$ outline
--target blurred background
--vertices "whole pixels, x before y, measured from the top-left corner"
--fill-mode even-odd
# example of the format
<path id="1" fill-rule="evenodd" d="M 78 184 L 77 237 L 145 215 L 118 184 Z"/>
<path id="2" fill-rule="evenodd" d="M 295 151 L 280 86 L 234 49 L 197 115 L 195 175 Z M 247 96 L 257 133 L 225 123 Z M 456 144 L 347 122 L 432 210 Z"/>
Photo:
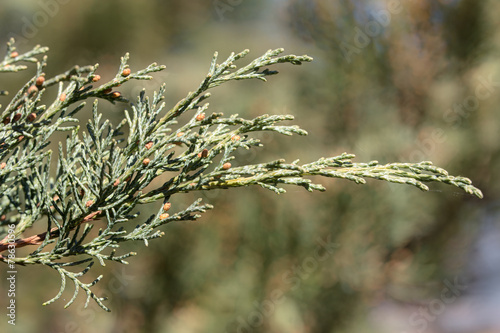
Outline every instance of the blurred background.
<path id="1" fill-rule="evenodd" d="M 500 3 L 492 0 L 295 0 L 135 1 L 3 0 L 0 9 L 1 52 L 9 37 L 16 37 L 20 52 L 39 44 L 50 47 L 47 76 L 55 75 L 75 65 L 100 64 L 99 74 L 106 80 L 115 76 L 121 55 L 130 51 L 132 70 L 157 62 L 168 67 L 150 82 L 133 82 L 122 87 L 122 94 L 133 99 L 144 86 L 150 93 L 165 81 L 167 85 L 166 105 L 173 106 L 203 79 L 215 50 L 223 60 L 231 51 L 252 50 L 242 65 L 271 48 L 284 47 L 287 53 L 311 55 L 315 61 L 301 66 L 279 66 L 280 74 L 263 83 L 259 81 L 235 82 L 213 89 L 210 112 L 238 113 L 246 118 L 264 114 L 294 114 L 295 122 L 310 133 L 307 137 L 282 137 L 278 135 L 259 135 L 265 147 L 239 154 L 235 163 L 253 163 L 281 158 L 305 162 L 346 152 L 357 154 L 355 161 L 408 162 L 430 160 L 455 175 L 468 176 L 486 195 L 481 201 L 450 186 L 433 185 L 427 194 L 412 187 L 372 181 L 363 186 L 341 180 L 314 179 L 327 187 L 326 193 L 310 193 L 295 187 L 282 196 L 256 187 L 224 191 L 179 195 L 172 199 L 173 208 L 188 206 L 197 196 L 216 206 L 196 222 L 164 225 L 165 236 L 146 247 L 138 243 L 126 248 L 140 253 L 127 266 L 109 264 L 90 271 L 89 282 L 102 273 L 105 278 L 94 287 L 97 294 L 109 296 L 109 314 L 92 302 L 85 310 L 83 294 L 66 310 L 63 299 L 45 308 L 40 304 L 56 295 L 60 281 L 58 274 L 44 267 L 19 267 L 17 278 L 17 326 L 11 327 L 2 315 L 0 332 L 238 332 L 385 332 L 500 332 L 500 225 L 499 221 L 500 117 L 497 107 L 500 101 Z M 33 66 L 23 74 L 2 74 L 1 85 L 13 93 L 35 72 Z M 101 102 L 101 112 L 117 124 L 128 105 L 115 106 Z M 2 273 L 0 305 L 6 308 L 5 267 Z M 142 219 L 159 208 L 152 205 L 143 209 Z M 67 302 L 73 293 L 69 285 L 64 297 Z M 7 105 L 8 97 L 0 97 L 0 104 Z M 83 122 L 89 115 L 84 112 L 79 115 Z"/>

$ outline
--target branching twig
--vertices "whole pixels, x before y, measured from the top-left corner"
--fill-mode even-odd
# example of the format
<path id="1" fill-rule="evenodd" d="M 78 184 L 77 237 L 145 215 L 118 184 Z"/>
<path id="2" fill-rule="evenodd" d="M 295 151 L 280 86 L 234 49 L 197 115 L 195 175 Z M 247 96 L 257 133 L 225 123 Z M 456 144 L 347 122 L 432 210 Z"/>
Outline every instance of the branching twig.
<path id="1" fill-rule="evenodd" d="M 416 186 L 422 190 L 428 190 L 427 183 L 439 182 L 458 187 L 480 198 L 482 194 L 467 178 L 454 176 L 429 162 L 380 164 L 376 161 L 365 163 L 352 163 L 354 155 L 345 153 L 339 156 L 321 159 L 307 164 L 287 163 L 283 160 L 251 165 L 238 165 L 234 153 L 240 149 L 252 149 L 263 145 L 251 135 L 255 132 L 269 131 L 287 135 L 308 135 L 296 125 L 283 125 L 294 118 L 290 115 L 262 115 L 252 119 L 245 119 L 235 115 L 225 116 L 221 113 L 208 114 L 208 90 L 233 80 L 256 79 L 266 81 L 266 77 L 278 73 L 267 67 L 282 63 L 299 64 L 313 60 L 309 56 L 282 55 L 283 49 L 270 50 L 239 69 L 235 63 L 248 55 L 248 50 L 230 56 L 219 64 L 217 52 L 211 61 L 208 73 L 195 91 L 191 92 L 171 109 L 166 112 L 164 100 L 165 84 L 150 99 L 143 91 L 116 127 L 99 112 L 98 98 L 113 102 L 128 102 L 115 88 L 131 80 L 151 79 L 149 74 L 166 68 L 155 63 L 134 73 L 128 66 L 128 53 L 123 57 L 115 78 L 94 88 L 100 77 L 96 72 L 99 65 L 76 67 L 48 79 L 43 72 L 48 58 L 39 61 L 35 57 L 46 52 L 47 48 L 36 47 L 25 54 L 19 55 L 10 41 L 5 59 L 0 64 L 0 72 L 21 70 L 27 67 L 17 63 L 24 61 L 37 63 L 36 75 L 24 85 L 1 112 L 0 139 L 0 235 L 6 236 L 0 243 L 0 252 L 32 245 L 38 247 L 25 257 L 0 256 L 0 261 L 19 265 L 41 264 L 56 270 L 61 275 L 61 289 L 55 297 L 44 304 L 50 304 L 62 296 L 69 278 L 75 285 L 75 292 L 66 306 L 73 304 L 80 288 L 87 294 L 87 303 L 91 297 L 103 310 L 110 311 L 90 289 L 101 277 L 88 284 L 79 279 L 90 270 L 95 259 L 103 266 L 110 261 L 126 264 L 126 259 L 137 254 L 133 251 L 116 255 L 122 243 L 134 241 L 147 242 L 163 235 L 159 227 L 169 222 L 194 220 L 213 206 L 197 200 L 186 208 L 174 207 L 171 212 L 170 197 L 176 193 L 257 185 L 278 193 L 286 192 L 282 185 L 302 186 L 309 191 L 326 189 L 304 177 L 317 176 L 347 179 L 363 185 L 368 178 Z M 163 199 L 162 209 L 131 230 L 121 226 L 138 217 L 137 206 Z M 66 143 L 60 143 L 55 173 L 49 169 L 53 153 L 48 147 L 49 140 L 57 130 L 68 133 Z M 84 107 L 86 99 L 94 99 L 91 118 L 83 132 L 74 115 Z M 48 106 L 40 103 L 45 89 L 58 88 L 57 98 Z M 145 188 L 165 172 L 174 173 L 171 178 L 146 193 Z M 34 223 L 46 223 L 45 232 L 29 236 Z M 188 112 L 192 114 L 187 123 L 176 125 L 177 117 Z M 97 235 L 90 234 L 98 217 L 104 222 Z M 78 273 L 70 272 L 66 267 L 88 265 Z"/>

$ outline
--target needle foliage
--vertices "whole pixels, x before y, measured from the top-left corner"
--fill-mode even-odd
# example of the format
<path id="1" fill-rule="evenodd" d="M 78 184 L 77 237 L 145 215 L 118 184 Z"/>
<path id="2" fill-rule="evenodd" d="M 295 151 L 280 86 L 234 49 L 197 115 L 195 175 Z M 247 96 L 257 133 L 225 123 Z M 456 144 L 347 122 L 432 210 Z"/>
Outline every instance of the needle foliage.
<path id="1" fill-rule="evenodd" d="M 439 182 L 454 186 L 480 198 L 482 192 L 473 186 L 469 178 L 452 176 L 430 162 L 380 164 L 376 161 L 356 163 L 352 154 L 321 158 L 310 163 L 300 164 L 298 160 L 288 163 L 281 159 L 262 164 L 240 164 L 234 160 L 234 151 L 262 146 L 261 142 L 252 136 L 253 132 L 268 131 L 286 135 L 307 135 L 299 126 L 282 124 L 293 119 L 291 115 L 262 115 L 252 119 L 245 119 L 235 114 L 209 113 L 207 100 L 210 96 L 208 90 L 234 80 L 258 79 L 263 81 L 277 73 L 274 66 L 283 63 L 298 65 L 313 60 L 308 56 L 282 55 L 283 49 L 270 50 L 242 67 L 237 66 L 249 51 L 233 53 L 221 63 L 216 52 L 205 77 L 198 87 L 169 110 L 165 108 L 163 84 L 149 99 L 144 91 L 131 103 L 115 88 L 132 80 L 149 80 L 151 74 L 166 68 L 155 63 L 134 73 L 128 66 L 128 53 L 121 60 L 116 76 L 108 82 L 101 84 L 97 66 L 75 66 L 62 74 L 48 78 L 44 73 L 48 48 L 38 46 L 23 54 L 18 54 L 12 39 L 8 44 L 7 52 L 0 64 L 0 72 L 19 72 L 28 68 L 24 63 L 36 63 L 35 74 L 0 111 L 0 214 L 0 260 L 9 265 L 43 265 L 57 271 L 61 278 L 61 288 L 55 297 L 43 304 L 50 304 L 63 296 L 68 279 L 74 283 L 74 293 L 65 306 L 72 305 L 81 289 L 87 295 L 87 304 L 91 298 L 104 310 L 109 311 L 102 298 L 91 289 L 103 276 L 99 276 L 90 283 L 83 283 L 81 277 L 90 271 L 95 261 L 104 266 L 109 260 L 125 264 L 128 257 L 137 253 L 119 251 L 124 242 L 140 241 L 145 244 L 164 235 L 160 228 L 165 223 L 194 220 L 213 206 L 197 200 L 186 207 L 171 207 L 170 198 L 177 193 L 181 193 L 257 185 L 279 194 L 285 192 L 285 185 L 301 186 L 310 191 L 324 191 L 325 187 L 312 181 L 308 176 L 341 178 L 363 185 L 368 178 L 414 186 L 424 191 L 428 190 L 428 183 Z M 129 109 L 120 123 L 114 125 L 100 113 L 102 102 L 128 103 Z M 148 218 L 138 218 L 137 206 L 163 200 L 162 208 Z M 89 100 L 92 104 L 92 117 L 82 129 L 75 116 Z M 58 151 L 49 150 L 50 139 L 57 132 L 66 132 L 66 142 L 60 142 Z M 48 105 L 42 104 L 42 97 L 48 89 L 57 90 L 57 97 Z M 33 251 L 18 257 L 15 251 L 27 246 Z M 93 233 L 96 219 L 103 220 L 105 226 Z M 35 225 L 43 225 L 44 232 L 35 234 L 32 230 Z M 178 123 L 178 117 L 188 114 L 186 123 Z M 166 181 L 157 182 L 164 173 L 171 175 Z M 56 169 L 50 167 L 52 158 L 57 160 Z M 126 226 L 137 223 L 134 229 Z"/>

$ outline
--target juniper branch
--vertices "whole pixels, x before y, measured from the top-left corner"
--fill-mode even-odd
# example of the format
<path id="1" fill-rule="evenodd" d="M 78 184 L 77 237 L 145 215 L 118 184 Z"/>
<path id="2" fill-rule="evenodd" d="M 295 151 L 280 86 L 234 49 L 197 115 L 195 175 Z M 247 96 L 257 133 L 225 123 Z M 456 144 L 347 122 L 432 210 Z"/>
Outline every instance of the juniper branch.
<path id="1" fill-rule="evenodd" d="M 257 185 L 278 193 L 286 192 L 283 185 L 301 186 L 310 191 L 325 191 L 324 187 L 305 177 L 318 176 L 347 179 L 363 185 L 368 178 L 415 186 L 424 191 L 429 189 L 426 183 L 439 182 L 454 186 L 481 198 L 482 194 L 466 177 L 456 177 L 429 162 L 380 164 L 376 161 L 365 163 L 352 163 L 353 155 L 347 153 L 301 165 L 296 161 L 288 163 L 281 159 L 253 165 L 237 165 L 234 153 L 240 149 L 253 149 L 263 144 L 251 135 L 255 132 L 269 131 L 285 135 L 308 135 L 296 125 L 282 125 L 294 118 L 290 115 L 264 115 L 251 119 L 219 113 L 208 114 L 208 90 L 233 80 L 257 79 L 262 81 L 278 72 L 266 67 L 282 63 L 299 64 L 313 60 L 309 56 L 281 55 L 282 49 L 271 50 L 239 69 L 234 63 L 247 56 L 248 50 L 230 56 L 219 65 L 217 52 L 211 61 L 208 73 L 197 89 L 190 93 L 170 110 L 165 111 L 165 84 L 150 99 L 143 90 L 116 127 L 100 113 L 98 99 L 114 102 L 128 102 L 115 88 L 133 79 L 151 79 L 149 74 L 166 68 L 155 63 L 142 70 L 132 72 L 128 65 L 129 54 L 123 56 L 116 77 L 96 88 L 92 86 L 101 78 L 96 72 L 99 65 L 76 67 L 48 79 L 43 72 L 47 64 L 46 55 L 38 63 L 35 57 L 46 52 L 46 48 L 37 47 L 22 55 L 16 54 L 11 40 L 8 45 L 8 54 L 0 65 L 0 72 L 10 68 L 25 69 L 18 61 L 37 62 L 36 74 L 17 93 L 1 114 L 0 140 L 0 235 L 6 235 L 0 243 L 0 253 L 15 248 L 39 246 L 24 257 L 0 256 L 0 261 L 23 265 L 40 264 L 56 270 L 61 275 L 61 289 L 55 297 L 44 304 L 50 304 L 62 296 L 69 278 L 75 285 L 75 292 L 66 306 L 73 304 L 80 288 L 87 294 L 87 303 L 91 297 L 103 310 L 110 311 L 90 289 L 101 277 L 88 284 L 81 282 L 80 277 L 90 270 L 95 260 L 103 266 L 110 261 L 125 264 L 135 252 L 118 253 L 123 242 L 141 241 L 148 245 L 149 241 L 164 235 L 159 228 L 166 223 L 199 219 L 200 214 L 214 207 L 197 200 L 186 208 L 176 207 L 171 211 L 170 197 L 178 193 Z M 164 205 L 154 214 L 131 230 L 122 226 L 138 218 L 137 208 L 141 205 L 163 199 Z M 51 136 L 59 130 L 67 133 L 66 143 L 60 143 L 55 174 L 49 167 L 53 152 L 47 148 Z M 94 99 L 91 118 L 83 132 L 74 115 L 81 110 L 89 98 Z M 44 90 L 58 86 L 58 97 L 48 106 L 40 104 Z M 153 190 L 144 192 L 145 188 L 165 172 L 174 173 L 172 177 Z M 45 232 L 30 236 L 30 230 L 35 223 L 42 223 L 43 217 L 47 220 Z M 90 236 L 98 218 L 105 224 L 94 238 Z M 191 118 L 183 124 L 177 124 L 177 117 L 191 111 Z M 68 268 L 88 264 L 78 274 Z M 13 233 L 8 232 L 10 226 L 16 226 Z"/>

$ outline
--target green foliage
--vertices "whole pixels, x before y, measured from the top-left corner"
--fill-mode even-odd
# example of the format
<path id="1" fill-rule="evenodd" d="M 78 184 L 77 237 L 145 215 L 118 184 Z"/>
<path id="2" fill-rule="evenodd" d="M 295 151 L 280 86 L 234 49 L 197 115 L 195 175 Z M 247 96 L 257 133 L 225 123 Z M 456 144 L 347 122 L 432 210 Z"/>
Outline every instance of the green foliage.
<path id="1" fill-rule="evenodd" d="M 261 142 L 251 136 L 252 132 L 269 131 L 287 135 L 307 135 L 306 131 L 295 126 L 281 125 L 283 121 L 294 120 L 292 115 L 263 115 L 250 120 L 233 115 L 227 117 L 220 113 L 206 114 L 209 104 L 204 101 L 211 96 L 207 90 L 233 80 L 256 79 L 266 81 L 266 77 L 278 73 L 267 67 L 281 63 L 299 64 L 312 61 L 309 56 L 281 55 L 282 49 L 270 50 L 240 69 L 234 63 L 248 54 L 248 50 L 230 56 L 219 65 L 217 53 L 213 57 L 208 73 L 197 89 L 190 93 L 170 110 L 165 110 L 164 85 L 150 98 L 142 91 L 121 122 L 115 126 L 98 111 L 98 99 L 129 103 L 119 92 L 111 90 L 130 80 L 148 80 L 151 73 L 163 70 L 165 66 L 153 64 L 138 72 L 131 72 L 128 65 L 128 54 L 123 57 L 115 78 L 97 87 L 92 86 L 99 80 L 98 65 L 73 68 L 52 78 L 45 78 L 46 56 L 40 61 L 35 57 L 47 52 L 48 48 L 36 47 L 31 51 L 19 56 L 11 40 L 4 60 L 0 64 L 0 72 L 15 72 L 27 69 L 20 62 L 37 63 L 36 75 L 23 86 L 2 111 L 0 130 L 0 216 L 0 235 L 5 236 L 0 243 L 1 260 L 5 263 L 22 265 L 39 264 L 52 268 L 60 274 L 62 283 L 59 293 L 45 304 L 49 304 L 60 298 L 65 289 L 67 278 L 75 283 L 75 292 L 65 307 L 73 303 L 81 289 L 91 298 L 103 309 L 109 311 L 102 299 L 90 290 L 103 276 L 97 277 L 92 283 L 83 283 L 80 277 L 89 272 L 96 259 L 103 267 L 108 260 L 126 264 L 126 259 L 136 253 L 116 253 L 121 244 L 130 241 L 147 242 L 163 235 L 159 227 L 169 222 L 194 220 L 212 206 L 197 200 L 185 209 L 174 207 L 171 213 L 169 201 L 172 195 L 186 192 L 258 185 L 280 194 L 284 192 L 283 184 L 302 186 L 309 191 L 326 189 L 321 185 L 313 182 L 305 176 L 319 176 L 348 179 L 362 185 L 369 178 L 410 185 L 426 191 L 428 182 L 440 182 L 461 188 L 468 193 L 482 197 L 481 191 L 474 187 L 468 178 L 450 176 L 447 172 L 429 162 L 380 164 L 376 161 L 365 163 L 353 163 L 354 154 L 344 154 L 301 165 L 297 161 L 286 163 L 282 160 L 250 165 L 232 165 L 235 151 L 262 146 Z M 126 228 L 138 215 L 136 211 L 139 205 L 160 200 L 165 204 L 157 213 L 133 228 Z M 66 142 L 59 144 L 56 171 L 49 168 L 53 153 L 48 147 L 50 138 L 56 132 L 68 132 Z M 86 99 L 93 99 L 92 116 L 87 125 L 87 131 L 81 131 L 74 115 L 84 107 Z M 58 85 L 57 98 L 48 106 L 42 104 L 43 93 L 53 85 Z M 26 246 L 39 246 L 25 257 L 11 256 L 4 253 L 13 248 L 19 249 Z M 44 224 L 45 232 L 38 234 L 29 233 L 35 224 Z M 104 219 L 105 226 L 96 233 L 92 230 L 98 218 Z M 190 119 L 182 124 L 177 123 L 178 118 L 188 112 Z M 172 176 L 158 185 L 159 177 L 166 173 Z M 73 265 L 83 267 L 74 273 Z"/>

